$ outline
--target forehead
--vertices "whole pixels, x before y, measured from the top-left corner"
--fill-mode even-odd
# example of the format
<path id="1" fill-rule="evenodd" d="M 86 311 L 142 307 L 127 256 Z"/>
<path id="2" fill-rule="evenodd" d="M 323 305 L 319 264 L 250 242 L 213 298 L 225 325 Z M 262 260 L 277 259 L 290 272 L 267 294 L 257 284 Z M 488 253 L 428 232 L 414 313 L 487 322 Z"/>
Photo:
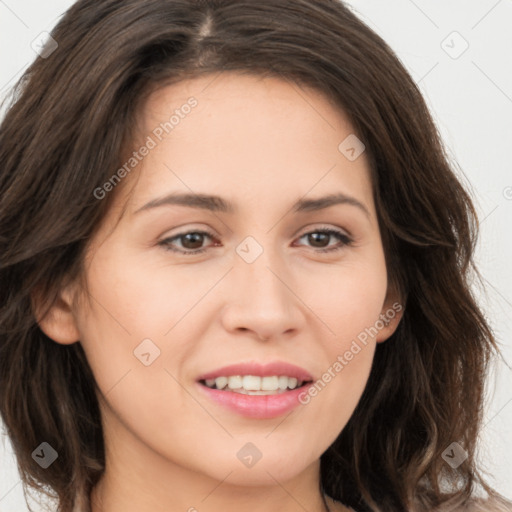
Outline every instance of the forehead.
<path id="1" fill-rule="evenodd" d="M 137 184 L 134 188 L 129 208 L 132 212 L 165 193 L 178 192 L 212 194 L 225 197 L 240 213 L 243 209 L 295 202 L 305 195 L 317 196 L 339 192 L 358 197 L 373 214 L 369 168 L 365 153 L 351 161 L 342 150 L 355 136 L 353 128 L 341 109 L 332 104 L 322 93 L 294 82 L 268 77 L 235 73 L 221 73 L 182 81 L 159 89 L 149 96 L 139 114 L 139 138 L 133 149 L 145 144 L 151 148 L 138 166 Z"/>

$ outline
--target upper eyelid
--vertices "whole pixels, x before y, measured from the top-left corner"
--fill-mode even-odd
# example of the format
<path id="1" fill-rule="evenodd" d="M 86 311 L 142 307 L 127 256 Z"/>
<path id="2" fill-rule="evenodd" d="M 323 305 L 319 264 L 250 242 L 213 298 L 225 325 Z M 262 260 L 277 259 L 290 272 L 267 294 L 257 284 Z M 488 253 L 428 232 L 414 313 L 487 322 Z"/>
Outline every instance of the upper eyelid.
<path id="1" fill-rule="evenodd" d="M 309 234 L 317 232 L 329 232 L 328 234 L 332 236 L 339 235 L 346 237 L 348 240 L 344 242 L 344 245 L 350 245 L 354 243 L 354 237 L 344 229 L 342 228 L 324 225 L 322 226 L 306 228 L 303 232 L 301 229 L 297 234 L 294 234 L 294 240 L 302 238 Z M 203 228 L 193 229 L 187 229 L 181 232 L 162 238 L 157 244 L 165 245 L 162 242 L 179 240 L 180 238 L 192 233 L 197 233 L 205 235 L 214 241 L 218 241 L 218 237 L 214 234 Z M 206 248 L 198 249 L 198 251 L 206 250 Z M 193 250 L 189 251 L 193 253 Z"/>
<path id="2" fill-rule="evenodd" d="M 353 238 L 353 236 L 350 231 L 345 228 L 323 224 L 324 225 L 314 226 L 296 231 L 293 236 L 296 237 L 301 237 L 312 232 L 322 231 L 326 231 L 331 230 L 340 232 L 344 234 L 348 237 Z M 177 233 L 160 237 L 158 237 L 162 240 L 166 240 L 176 238 L 191 233 L 202 233 L 207 235 L 213 238 L 219 238 L 210 228 L 187 228 Z"/>

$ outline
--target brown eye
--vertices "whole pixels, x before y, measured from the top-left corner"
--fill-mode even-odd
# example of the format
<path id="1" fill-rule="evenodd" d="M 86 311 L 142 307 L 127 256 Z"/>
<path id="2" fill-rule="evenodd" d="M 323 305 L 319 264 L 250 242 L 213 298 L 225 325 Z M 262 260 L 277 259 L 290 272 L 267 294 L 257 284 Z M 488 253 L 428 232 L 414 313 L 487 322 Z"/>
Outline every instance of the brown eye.
<path id="1" fill-rule="evenodd" d="M 346 234 L 340 231 L 332 229 L 321 229 L 303 234 L 299 239 L 307 237 L 308 242 L 312 243 L 312 247 L 318 248 L 317 252 L 330 252 L 339 250 L 346 246 L 352 244 L 353 240 Z M 333 247 L 329 247 L 329 241 L 332 237 L 336 237 L 341 244 Z"/>
<path id="2" fill-rule="evenodd" d="M 158 245 L 163 246 L 166 250 L 191 255 L 200 253 L 205 251 L 206 249 L 202 247 L 205 237 L 208 238 L 213 239 L 213 235 L 204 231 L 189 231 L 191 232 L 182 233 L 169 238 L 167 238 L 158 243 Z M 181 248 L 174 248 L 176 241 L 180 241 L 181 245 Z"/>

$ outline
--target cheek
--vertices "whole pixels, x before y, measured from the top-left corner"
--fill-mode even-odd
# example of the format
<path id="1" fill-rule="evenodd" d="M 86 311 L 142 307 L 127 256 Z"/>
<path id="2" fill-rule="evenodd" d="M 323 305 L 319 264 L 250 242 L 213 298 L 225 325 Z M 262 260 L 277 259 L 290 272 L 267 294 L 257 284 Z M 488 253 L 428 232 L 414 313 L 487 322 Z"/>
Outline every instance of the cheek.
<path id="1" fill-rule="evenodd" d="M 375 323 L 375 311 L 370 306 L 362 312 L 357 312 L 353 315 L 350 314 L 351 308 L 340 315 L 338 322 L 339 333 L 336 338 L 328 337 L 324 345 L 327 361 L 321 373 L 311 387 L 301 395 L 300 401 L 308 411 L 307 416 L 311 418 L 322 418 L 326 430 L 325 435 L 331 436 L 331 442 L 346 425 L 353 413 L 362 395 L 368 381 L 376 348 L 372 327 Z M 366 303 L 361 303 L 361 308 L 367 307 Z"/>
<path id="2" fill-rule="evenodd" d="M 334 268 L 327 268 L 317 272 L 314 276 L 307 281 L 303 292 L 308 305 L 325 327 L 325 340 L 333 342 L 327 344 L 333 351 L 346 349 L 352 340 L 369 328 L 373 326 L 381 314 L 387 288 L 387 277 L 384 259 L 378 252 L 369 258 L 345 262 Z"/>
<path id="3" fill-rule="evenodd" d="M 105 243 L 97 252 L 88 269 L 88 297 L 84 303 L 88 305 L 80 310 L 78 321 L 82 345 L 100 390 L 108 399 L 114 409 L 118 406 L 136 422 L 148 415 L 148 410 L 183 411 L 183 394 L 177 381 L 182 382 L 186 381 L 186 364 L 198 346 L 191 341 L 200 339 L 201 331 L 208 322 L 209 309 L 206 302 L 216 295 L 207 295 L 224 271 L 204 268 L 201 272 L 183 267 L 162 264 L 162 260 L 148 264 L 148 256 L 142 257 L 127 250 L 117 250 L 114 244 L 109 246 Z M 162 409 L 162 403 L 168 404 Z"/>
<path id="4" fill-rule="evenodd" d="M 317 318 L 316 322 L 323 331 L 323 349 L 327 359 L 322 375 L 301 399 L 305 407 L 310 409 L 308 415 L 315 418 L 323 417 L 334 433 L 348 422 L 366 386 L 373 361 L 376 346 L 375 337 L 381 324 L 379 320 L 386 294 L 387 284 L 386 268 L 383 253 L 377 250 L 365 258 L 355 259 L 336 268 L 323 269 L 324 275 L 316 274 L 315 279 L 316 287 L 311 280 L 307 294 L 307 303 Z M 323 282 L 329 286 L 318 286 Z"/>
<path id="5" fill-rule="evenodd" d="M 92 264 L 88 269 L 88 284 L 91 306 L 81 322 L 83 329 L 90 334 L 89 338 L 106 339 L 111 343 L 129 338 L 131 343 L 139 342 L 146 338 L 163 338 L 185 314 L 207 289 L 208 282 L 202 286 L 199 279 L 190 279 L 191 275 L 178 267 L 164 267 L 161 261 L 154 263 L 147 255 L 143 257 L 130 253 L 129 249 L 121 250 L 113 242 L 110 246 L 104 245 L 97 251 Z"/>

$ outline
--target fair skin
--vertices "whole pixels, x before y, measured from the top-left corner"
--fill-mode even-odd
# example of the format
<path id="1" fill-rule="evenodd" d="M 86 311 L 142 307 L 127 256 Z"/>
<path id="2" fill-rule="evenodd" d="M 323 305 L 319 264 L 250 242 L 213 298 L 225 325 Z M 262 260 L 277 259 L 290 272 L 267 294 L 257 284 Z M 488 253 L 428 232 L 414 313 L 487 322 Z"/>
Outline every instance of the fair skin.
<path id="1" fill-rule="evenodd" d="M 337 148 L 354 131 L 349 122 L 318 92 L 276 79 L 225 73 L 215 78 L 209 75 L 168 86 L 151 95 L 141 114 L 143 140 L 193 95 L 199 104 L 167 134 L 115 191 L 114 203 L 88 248 L 84 267 L 89 296 L 74 282 L 63 289 L 60 299 L 39 325 L 57 343 L 70 344 L 80 340 L 98 384 L 107 458 L 105 475 L 93 492 L 93 512 L 222 512 L 235 509 L 241 512 L 325 511 L 319 488 L 319 458 L 347 424 L 366 386 L 377 342 L 382 344 L 396 329 L 401 313 L 375 335 L 314 398 L 285 415 L 269 419 L 249 418 L 216 404 L 198 390 L 198 375 L 235 362 L 283 360 L 302 367 L 319 379 L 365 328 L 369 328 L 399 299 L 389 292 L 384 256 L 365 153 L 351 162 Z M 168 204 L 135 212 L 149 202 L 173 192 L 219 195 L 238 209 L 231 213 Z M 294 212 L 291 207 L 298 199 L 313 199 L 340 192 L 357 199 L 367 211 L 350 204 L 338 204 L 315 211 Z M 206 249 L 197 255 L 183 255 L 168 249 L 160 242 L 180 234 L 207 230 L 213 235 L 192 243 L 183 237 L 167 244 L 177 250 Z M 160 349 L 160 356 L 146 367 L 132 353 L 147 337 Z M 264 251 L 253 263 L 247 263 L 235 250 L 250 235 Z M 235 454 L 249 441 L 263 454 L 255 465 L 247 468 Z M 316 239 L 304 235 L 332 228 L 353 238 L 353 244 L 344 246 L 335 236 Z M 329 498 L 330 511 L 350 510 Z M 342 247 L 338 251 L 318 252 L 322 248 Z"/>

